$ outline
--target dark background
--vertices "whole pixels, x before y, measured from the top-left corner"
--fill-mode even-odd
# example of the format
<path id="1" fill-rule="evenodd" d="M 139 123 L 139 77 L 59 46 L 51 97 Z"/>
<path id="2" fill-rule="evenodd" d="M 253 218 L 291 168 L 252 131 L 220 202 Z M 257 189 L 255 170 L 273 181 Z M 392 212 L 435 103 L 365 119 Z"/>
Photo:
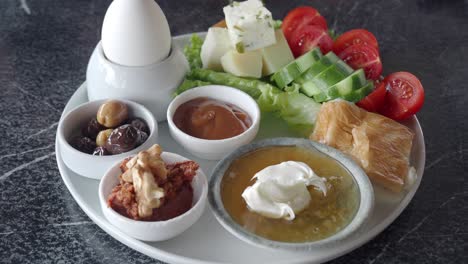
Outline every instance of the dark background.
<path id="1" fill-rule="evenodd" d="M 0 0 L 0 263 L 155 263 L 152 259 L 130 249 L 113 239 L 92 223 L 74 201 L 60 178 L 54 154 L 55 133 L 61 112 L 69 98 L 85 79 L 85 71 L 89 56 L 100 38 L 100 29 L 105 10 L 111 1 L 95 0 L 26 0 L 27 7 L 22 6 L 22 0 Z M 468 4 L 468 0 L 439 1 L 435 0 L 403 1 L 352 1 L 348 0 L 308 1 L 265 1 L 276 19 L 281 19 L 291 9 L 301 4 L 310 4 L 319 10 L 332 28 L 339 32 L 362 27 L 372 31 L 378 39 L 385 72 L 409 71 L 421 78 L 426 94 L 425 104 L 418 116 L 424 131 L 427 153 L 426 168 L 421 186 L 409 206 L 392 225 L 370 242 L 349 254 L 337 259 L 334 263 L 467 263 L 468 213 L 468 190 L 465 178 L 468 170 L 468 106 Z M 173 35 L 207 30 L 209 26 L 222 18 L 222 8 L 228 1 L 190 0 L 157 0 L 169 20 Z"/>

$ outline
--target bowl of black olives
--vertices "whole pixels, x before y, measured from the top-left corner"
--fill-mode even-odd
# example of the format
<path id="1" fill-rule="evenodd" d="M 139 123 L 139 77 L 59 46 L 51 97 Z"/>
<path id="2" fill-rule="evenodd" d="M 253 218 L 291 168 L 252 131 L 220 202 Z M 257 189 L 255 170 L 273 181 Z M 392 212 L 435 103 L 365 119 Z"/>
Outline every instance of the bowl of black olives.
<path id="1" fill-rule="evenodd" d="M 85 103 L 72 110 L 64 116 L 59 124 L 58 129 L 59 150 L 67 167 L 76 173 L 89 178 L 100 179 L 109 168 L 118 161 L 130 155 L 135 154 L 157 143 L 158 129 L 156 120 L 150 111 L 142 105 L 128 100 L 119 99 L 117 100 L 98 100 Z"/>

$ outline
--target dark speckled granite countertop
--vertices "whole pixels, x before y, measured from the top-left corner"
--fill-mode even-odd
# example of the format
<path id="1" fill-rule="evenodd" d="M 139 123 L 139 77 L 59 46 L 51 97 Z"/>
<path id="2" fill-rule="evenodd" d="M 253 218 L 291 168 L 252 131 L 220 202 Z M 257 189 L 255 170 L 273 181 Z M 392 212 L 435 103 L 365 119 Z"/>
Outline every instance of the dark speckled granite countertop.
<path id="1" fill-rule="evenodd" d="M 56 164 L 54 149 L 55 132 L 61 112 L 71 95 L 84 80 L 87 61 L 100 36 L 100 28 L 105 11 L 110 1 L 94 0 L 0 0 L 0 263 L 154 263 L 154 260 L 127 247 L 107 235 L 86 216 L 73 199 L 61 179 Z M 325 1 L 267 1 L 268 6 L 276 18 L 282 18 L 288 10 L 300 4 L 311 3 L 327 18 L 330 27 L 340 32 L 353 28 L 364 27 L 375 33 L 379 41 L 385 74 L 400 70 L 410 71 L 420 77 L 426 91 L 425 106 L 418 116 L 425 134 L 427 158 L 424 178 L 416 195 L 408 207 L 392 225 L 370 242 L 351 253 L 337 259 L 332 263 L 467 263 L 468 213 L 468 191 L 466 178 L 468 174 L 468 89 L 466 79 L 468 75 L 468 0 L 364 1 L 329 0 Z M 221 7 L 228 1 L 203 0 L 158 0 L 168 19 L 173 35 L 206 30 L 208 26 L 222 17 Z"/>

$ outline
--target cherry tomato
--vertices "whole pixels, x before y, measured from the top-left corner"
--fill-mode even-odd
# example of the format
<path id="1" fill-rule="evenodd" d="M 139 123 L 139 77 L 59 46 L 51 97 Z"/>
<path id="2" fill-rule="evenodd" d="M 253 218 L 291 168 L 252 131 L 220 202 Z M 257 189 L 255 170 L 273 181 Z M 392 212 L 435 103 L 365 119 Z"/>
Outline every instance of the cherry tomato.
<path id="1" fill-rule="evenodd" d="M 354 45 L 360 45 L 358 44 L 368 45 L 374 47 L 378 52 L 378 44 L 376 39 L 374 35 L 370 32 L 364 29 L 354 29 L 344 33 L 338 37 L 335 41 L 333 46 L 333 50 L 335 54 L 339 54 L 348 47 Z"/>
<path id="2" fill-rule="evenodd" d="M 358 102 L 355 104 L 362 108 L 368 111 L 373 112 L 379 112 L 383 107 L 385 103 L 386 95 L 387 93 L 386 84 L 385 82 L 381 82 L 378 84 L 376 84 L 377 88 L 374 91 Z"/>
<path id="3" fill-rule="evenodd" d="M 317 10 L 311 7 L 305 6 L 301 6 L 290 11 L 283 20 L 281 27 L 286 38 L 289 39 L 294 31 L 305 25 L 315 25 L 325 30 L 329 30 L 328 29 L 326 21 L 320 14 Z"/>
<path id="4" fill-rule="evenodd" d="M 369 45 L 353 45 L 348 47 L 338 54 L 338 58 L 339 57 L 355 70 L 362 68 L 364 71 L 367 79 L 371 79 L 374 80 L 378 79 L 382 71 L 382 64 L 379 55 L 378 51 L 373 47 Z"/>
<path id="5" fill-rule="evenodd" d="M 391 74 L 385 78 L 383 82 L 386 83 L 387 94 L 384 105 L 380 111 L 380 113 L 395 120 L 403 120 L 417 113 L 421 108 L 424 102 L 424 90 L 422 85 L 418 78 L 412 74 L 407 72 L 397 72 Z"/>
<path id="6" fill-rule="evenodd" d="M 306 25 L 294 31 L 288 42 L 288 43 L 293 53 L 296 58 L 314 48 L 318 46 L 323 54 L 328 53 L 332 49 L 333 41 L 329 35 L 328 32 L 317 26 Z"/>

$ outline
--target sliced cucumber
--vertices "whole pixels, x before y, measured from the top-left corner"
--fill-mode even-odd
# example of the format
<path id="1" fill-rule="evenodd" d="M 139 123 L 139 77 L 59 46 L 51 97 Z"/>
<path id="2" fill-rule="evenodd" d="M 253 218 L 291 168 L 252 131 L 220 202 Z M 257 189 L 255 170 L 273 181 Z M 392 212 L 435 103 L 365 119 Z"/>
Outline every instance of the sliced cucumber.
<path id="1" fill-rule="evenodd" d="M 373 91 L 374 86 L 373 82 L 368 82 L 365 86 L 359 89 L 353 91 L 349 94 L 343 97 L 342 98 L 348 101 L 353 102 L 357 102 L 364 98 L 365 97 Z"/>
<path id="2" fill-rule="evenodd" d="M 332 85 L 344 79 L 346 76 L 341 73 L 337 71 L 335 65 L 333 65 L 318 75 L 314 78 L 302 84 L 301 91 L 307 95 L 312 96 L 317 94 L 321 92 L 327 92 L 328 88 Z"/>
<path id="3" fill-rule="evenodd" d="M 317 102 L 323 102 L 331 100 L 337 98 L 342 98 L 349 101 L 355 100 L 363 94 L 369 87 L 363 71 L 361 68 L 350 75 L 334 85 L 327 88 L 329 89 L 319 91 L 313 90 L 315 93 L 312 98 Z M 367 89 L 361 89 L 365 87 Z"/>
<path id="4" fill-rule="evenodd" d="M 329 97 L 333 99 L 334 98 L 342 98 L 347 95 L 351 93 L 353 91 L 365 86 L 367 83 L 364 72 L 362 69 L 358 69 L 350 75 L 341 81 L 330 87 L 329 86 L 328 93 Z"/>
<path id="5" fill-rule="evenodd" d="M 309 96 L 313 96 L 317 94 L 321 91 L 328 92 L 328 88 L 332 86 L 341 81 L 350 75 L 354 71 L 344 62 L 339 59 L 336 63 L 330 66 L 325 70 L 320 73 L 314 78 L 302 84 L 301 91 Z"/>
<path id="6" fill-rule="evenodd" d="M 302 84 L 314 78 L 323 71 L 325 70 L 335 63 L 340 60 L 333 52 L 329 52 L 318 61 L 313 64 L 312 65 L 307 71 L 298 78 L 297 78 L 296 82 Z M 352 68 L 351 70 L 350 74 L 352 72 Z"/>
<path id="7" fill-rule="evenodd" d="M 322 91 L 322 92 L 319 93 L 313 96 L 314 101 L 317 101 L 315 102 L 320 103 L 328 101 L 332 99 L 333 98 L 331 98 L 326 94 L 327 93 Z"/>
<path id="8" fill-rule="evenodd" d="M 313 96 L 326 91 L 326 87 L 325 89 L 323 89 L 311 81 L 310 81 L 301 85 L 300 91 L 306 95 L 310 97 L 314 97 Z"/>
<path id="9" fill-rule="evenodd" d="M 304 54 L 292 62 L 285 66 L 280 70 L 272 75 L 271 79 L 275 82 L 278 87 L 283 88 L 292 82 L 303 74 L 306 70 L 310 68 L 313 63 L 317 61 L 322 57 L 322 53 L 321 53 L 319 48 L 316 48 Z"/>
<path id="10" fill-rule="evenodd" d="M 340 60 L 335 63 L 335 64 L 339 69 L 342 72 L 348 76 L 349 75 L 353 73 L 355 71 L 349 65 L 342 60 Z"/>
<path id="11" fill-rule="evenodd" d="M 348 94 L 342 96 L 334 97 L 331 96 L 323 92 L 317 94 L 313 96 L 314 101 L 320 103 L 332 100 L 337 98 L 341 98 L 347 101 L 354 102 L 358 102 L 372 92 L 374 87 L 373 82 L 368 82 L 366 85 L 358 89 L 354 90 L 353 90 Z"/>

